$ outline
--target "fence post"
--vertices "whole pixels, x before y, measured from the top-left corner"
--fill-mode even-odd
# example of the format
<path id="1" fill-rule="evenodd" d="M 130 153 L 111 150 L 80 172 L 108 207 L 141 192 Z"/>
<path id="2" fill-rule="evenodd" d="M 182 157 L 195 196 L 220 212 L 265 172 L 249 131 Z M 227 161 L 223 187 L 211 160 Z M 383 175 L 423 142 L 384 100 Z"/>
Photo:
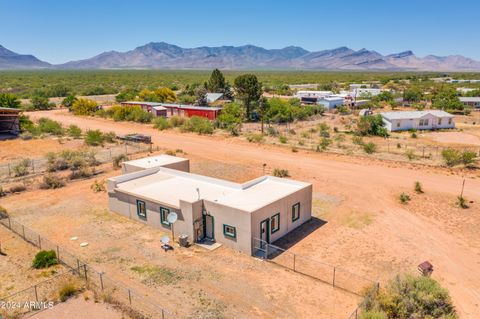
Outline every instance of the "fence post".
<path id="1" fill-rule="evenodd" d="M 102 273 L 99 273 L 100 280 L 102 292 L 104 290 L 103 279 Z"/>
<path id="2" fill-rule="evenodd" d="M 23 239 L 26 240 L 25 234 L 25 230 L 24 225 L 22 225 L 22 229 Z"/>
<path id="3" fill-rule="evenodd" d="M 59 248 L 58 244 L 56 248 L 57 248 L 57 259 L 60 260 Z"/>
<path id="4" fill-rule="evenodd" d="M 161 311 L 162 313 L 162 319 L 164 319 L 164 311 L 163 307 Z"/>
<path id="5" fill-rule="evenodd" d="M 41 238 L 39 234 L 38 237 L 39 249 L 42 249 L 41 244 Z"/>
<path id="6" fill-rule="evenodd" d="M 86 283 L 88 283 L 87 269 L 86 264 L 83 265 L 84 269 L 84 275 Z"/>
<path id="7" fill-rule="evenodd" d="M 78 257 L 77 259 L 77 271 L 80 276 L 80 263 Z"/>
<path id="8" fill-rule="evenodd" d="M 11 172 L 10 163 L 8 163 L 8 176 L 11 177 Z"/>
<path id="9" fill-rule="evenodd" d="M 37 285 L 34 286 L 36 300 L 38 303 L 38 298 Z"/>
<path id="10" fill-rule="evenodd" d="M 359 318 L 358 317 L 358 307 L 355 311 L 355 319 Z"/>
<path id="11" fill-rule="evenodd" d="M 8 217 L 9 229 L 13 229 L 11 227 L 11 221 L 10 217 Z"/>
<path id="12" fill-rule="evenodd" d="M 129 288 L 128 290 L 128 294 L 130 306 L 131 306 L 132 302 L 131 301 L 131 293 Z"/>
<path id="13" fill-rule="evenodd" d="M 293 270 L 296 271 L 296 254 L 293 254 Z"/>
<path id="14" fill-rule="evenodd" d="M 333 270 L 333 287 L 335 287 L 336 272 L 336 267 L 334 267 Z"/>

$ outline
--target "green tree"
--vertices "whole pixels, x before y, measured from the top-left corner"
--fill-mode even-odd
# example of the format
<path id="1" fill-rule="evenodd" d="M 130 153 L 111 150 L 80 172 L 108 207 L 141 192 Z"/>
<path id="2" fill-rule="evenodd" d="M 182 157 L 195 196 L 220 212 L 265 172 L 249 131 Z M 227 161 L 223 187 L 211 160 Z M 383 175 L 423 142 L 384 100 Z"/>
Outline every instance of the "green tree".
<path id="1" fill-rule="evenodd" d="M 195 102 L 194 104 L 198 106 L 206 106 L 208 105 L 207 94 L 207 89 L 206 89 L 203 87 L 200 86 L 195 89 Z"/>
<path id="2" fill-rule="evenodd" d="M 257 102 L 260 98 L 262 94 L 262 85 L 254 74 L 246 74 L 238 76 L 234 81 L 234 84 L 236 93 L 236 97 L 243 102 L 246 111 L 246 115 L 249 120 L 251 116 L 252 107 L 252 103 Z"/>
<path id="3" fill-rule="evenodd" d="M 420 88 L 416 87 L 410 87 L 404 91 L 403 97 L 405 101 L 412 103 L 420 102 L 423 96 L 422 90 Z"/>
<path id="4" fill-rule="evenodd" d="M 94 115 L 94 113 L 98 110 L 98 106 L 96 102 L 92 100 L 84 98 L 80 98 L 72 104 L 71 111 L 76 115 Z"/>
<path id="5" fill-rule="evenodd" d="M 30 101 L 32 105 L 35 110 L 46 110 L 50 109 L 54 107 L 54 105 L 53 103 L 49 103 L 49 99 L 47 97 L 40 95 L 34 95 L 30 100 Z"/>
<path id="6" fill-rule="evenodd" d="M 0 107 L 9 108 L 19 108 L 21 103 L 20 102 L 17 97 L 13 94 L 7 93 L 0 93 Z"/>
<path id="7" fill-rule="evenodd" d="M 432 98 L 432 107 L 437 109 L 448 110 L 464 110 L 464 105 L 459 99 L 454 88 L 444 86 L 434 91 Z"/>
<path id="8" fill-rule="evenodd" d="M 384 126 L 383 120 L 380 114 L 372 116 L 374 115 L 361 117 L 357 123 L 357 127 L 356 131 L 358 135 L 365 136 L 369 135 L 380 136 L 384 136 L 384 137 L 388 136 L 388 132 Z"/>
<path id="9" fill-rule="evenodd" d="M 390 103 L 394 101 L 394 97 L 392 93 L 388 91 L 384 91 L 382 92 L 373 98 L 374 101 L 382 102 L 386 102 Z"/>
<path id="10" fill-rule="evenodd" d="M 134 89 L 124 89 L 126 90 L 122 90 L 115 98 L 117 102 L 123 102 L 125 101 L 134 100 L 138 94 L 139 93 L 138 90 Z"/>
<path id="11" fill-rule="evenodd" d="M 226 85 L 226 82 L 224 77 L 222 73 L 219 69 L 214 69 L 207 84 L 207 88 L 208 92 L 219 93 L 223 93 L 225 89 Z"/>
<path id="12" fill-rule="evenodd" d="M 72 106 L 77 100 L 76 96 L 72 94 L 70 94 L 62 100 L 61 105 L 70 109 Z"/>
<path id="13" fill-rule="evenodd" d="M 224 129 L 228 131 L 233 135 L 238 135 L 241 128 L 243 117 L 244 119 L 244 111 L 241 105 L 234 102 L 225 105 L 222 110 L 221 114 L 218 117 L 216 121 L 218 127 Z"/>

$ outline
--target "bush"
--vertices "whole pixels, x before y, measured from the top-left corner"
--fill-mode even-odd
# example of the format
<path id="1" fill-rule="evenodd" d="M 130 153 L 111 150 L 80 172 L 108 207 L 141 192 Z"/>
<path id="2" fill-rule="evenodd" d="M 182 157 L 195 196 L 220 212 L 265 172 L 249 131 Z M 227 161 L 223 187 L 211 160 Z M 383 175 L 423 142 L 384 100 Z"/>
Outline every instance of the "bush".
<path id="1" fill-rule="evenodd" d="M 69 177 L 71 180 L 83 178 L 88 178 L 92 176 L 93 174 L 93 170 L 87 167 L 81 167 L 78 169 L 72 170 L 72 171 Z"/>
<path id="2" fill-rule="evenodd" d="M 378 114 L 379 115 L 372 115 L 361 117 L 357 123 L 357 127 L 356 131 L 358 135 L 365 136 L 370 135 L 387 137 L 389 135 L 384 125 L 382 117 Z"/>
<path id="3" fill-rule="evenodd" d="M 3 197 L 7 195 L 6 191 L 4 191 L 3 187 L 0 186 L 0 197 Z"/>
<path id="4" fill-rule="evenodd" d="M 91 185 L 91 189 L 96 193 L 101 192 L 105 192 L 106 190 L 105 184 L 105 180 L 99 181 L 95 180 L 93 184 Z"/>
<path id="5" fill-rule="evenodd" d="M 66 283 L 60 288 L 59 293 L 59 298 L 61 302 L 64 302 L 76 294 L 77 290 L 76 286 L 72 283 Z"/>
<path id="6" fill-rule="evenodd" d="M 472 151 L 464 151 L 461 156 L 461 160 L 462 164 L 467 165 L 473 164 L 475 161 L 477 155 L 476 152 Z"/>
<path id="7" fill-rule="evenodd" d="M 417 194 L 421 194 L 424 193 L 421 183 L 418 181 L 416 181 L 414 187 L 414 189 Z"/>
<path id="8" fill-rule="evenodd" d="M 412 160 L 416 158 L 416 156 L 413 150 L 406 150 L 405 152 L 405 156 L 410 160 Z"/>
<path id="9" fill-rule="evenodd" d="M 68 136 L 74 138 L 74 139 L 78 139 L 81 137 L 82 133 L 82 132 L 81 128 L 76 125 L 72 124 L 67 128 L 67 132 Z"/>
<path id="10" fill-rule="evenodd" d="M 417 138 L 417 136 L 416 132 L 412 132 L 411 134 L 411 138 Z"/>
<path id="11" fill-rule="evenodd" d="M 70 169 L 74 170 L 86 166 L 94 166 L 100 164 L 95 157 L 95 153 L 92 151 L 74 151 L 66 150 L 58 153 L 53 152 L 47 153 L 47 172 L 53 172 L 61 170 Z"/>
<path id="12" fill-rule="evenodd" d="M 460 208 L 464 209 L 468 208 L 468 205 L 466 203 L 466 199 L 462 196 L 458 196 L 457 199 L 457 203 L 456 203 Z"/>
<path id="13" fill-rule="evenodd" d="M 88 130 L 85 137 L 85 143 L 88 145 L 92 146 L 96 146 L 103 145 L 105 140 L 104 135 L 101 131 L 97 129 L 98 130 Z"/>
<path id="14" fill-rule="evenodd" d="M 58 176 L 51 174 L 44 175 L 43 180 L 43 181 L 40 186 L 40 188 L 45 189 L 57 189 L 62 187 L 65 186 L 65 183 L 63 179 Z"/>
<path id="15" fill-rule="evenodd" d="M 186 132 L 195 132 L 201 135 L 202 134 L 212 134 L 214 130 L 214 128 L 211 121 L 205 118 L 200 117 L 196 116 L 192 116 L 192 117 L 185 121 L 185 122 L 181 127 L 181 131 Z"/>
<path id="16" fill-rule="evenodd" d="M 80 98 L 73 102 L 73 103 L 70 109 L 75 115 L 92 116 L 93 116 L 98 109 L 99 108 L 96 102 L 92 100 L 84 98 Z"/>
<path id="17" fill-rule="evenodd" d="M 185 123 L 186 119 L 182 117 L 178 116 L 172 116 L 169 121 L 172 127 L 178 127 L 182 126 Z"/>
<path id="18" fill-rule="evenodd" d="M 160 131 L 164 130 L 169 129 L 173 126 L 171 124 L 166 118 L 162 117 L 155 117 L 152 122 L 154 127 L 155 128 L 160 130 Z"/>
<path id="19" fill-rule="evenodd" d="M 362 312 L 359 318 L 360 319 L 388 319 L 385 313 L 381 312 L 373 311 L 365 311 L 367 312 Z"/>
<path id="20" fill-rule="evenodd" d="M 258 133 L 250 133 L 246 135 L 247 141 L 252 143 L 263 143 L 265 140 L 264 136 L 262 134 Z"/>
<path id="21" fill-rule="evenodd" d="M 407 204 L 411 199 L 409 195 L 405 193 L 401 193 L 399 197 L 400 202 L 403 204 Z"/>
<path id="22" fill-rule="evenodd" d="M 352 140 L 353 144 L 361 146 L 365 145 L 364 144 L 363 138 L 359 136 L 353 136 Z"/>
<path id="23" fill-rule="evenodd" d="M 136 105 L 132 106 L 126 105 L 127 106 L 121 105 L 115 105 L 105 111 L 102 115 L 106 117 L 111 117 L 115 121 L 130 121 L 142 123 L 148 123 L 152 121 L 153 115 L 147 111 L 146 111 L 140 106 Z"/>
<path id="24" fill-rule="evenodd" d="M 13 166 L 13 172 L 15 177 L 19 177 L 28 175 L 29 173 L 29 168 L 32 162 L 30 159 L 26 158 L 27 159 L 22 159 L 20 162 Z"/>
<path id="25" fill-rule="evenodd" d="M 462 156 L 461 152 L 455 149 L 451 148 L 447 148 L 447 149 L 442 150 L 441 154 L 446 165 L 450 167 L 460 164 L 462 161 Z"/>
<path id="26" fill-rule="evenodd" d="M 42 250 L 36 254 L 32 263 L 32 267 L 36 269 L 47 268 L 53 265 L 59 264 L 58 263 L 58 261 L 56 253 L 54 250 Z"/>
<path id="27" fill-rule="evenodd" d="M 328 147 L 331 143 L 331 140 L 329 138 L 323 137 L 322 138 L 320 141 L 319 145 L 317 145 L 317 151 L 326 151 Z"/>
<path id="28" fill-rule="evenodd" d="M 330 129 L 329 125 L 325 123 L 320 123 L 319 126 L 319 132 L 320 136 L 326 138 L 330 137 L 330 132 L 329 134 Z"/>
<path id="29" fill-rule="evenodd" d="M 372 154 L 376 152 L 377 148 L 376 144 L 372 143 L 374 142 L 368 142 L 370 143 L 365 143 L 363 146 L 363 150 L 368 154 Z"/>
<path id="30" fill-rule="evenodd" d="M 128 158 L 126 154 L 121 154 L 119 155 L 114 157 L 113 160 L 113 167 L 116 169 L 120 168 L 121 166 L 120 164 L 123 162 L 128 160 Z"/>
<path id="31" fill-rule="evenodd" d="M 47 118 L 40 118 L 38 122 L 38 130 L 42 133 L 52 134 L 53 135 L 60 136 L 64 135 L 64 130 L 61 123 Z"/>
<path id="32" fill-rule="evenodd" d="M 272 173 L 273 176 L 282 178 L 289 177 L 290 177 L 289 172 L 289 171 L 285 169 L 281 169 L 275 168 Z"/>
<path id="33" fill-rule="evenodd" d="M 33 108 L 33 109 L 38 110 L 46 110 L 51 109 L 55 107 L 55 105 L 54 103 L 50 103 L 48 98 L 46 96 L 36 95 L 30 99 L 30 101 Z"/>
<path id="34" fill-rule="evenodd" d="M 8 212 L 6 208 L 2 206 L 0 206 L 0 215 L 8 215 Z"/>
<path id="35" fill-rule="evenodd" d="M 443 288 L 433 278 L 422 276 L 415 276 L 406 274 L 397 276 L 387 284 L 386 288 L 373 296 L 366 296 L 365 302 L 364 313 L 360 318 L 435 318 L 445 318 L 453 319 L 457 317 L 452 301 L 447 290 Z M 381 316 L 382 312 L 386 315 Z"/>
<path id="36" fill-rule="evenodd" d="M 10 193 L 18 193 L 22 192 L 26 190 L 26 186 L 22 184 L 16 184 L 18 185 L 11 186 L 9 190 Z"/>
<path id="37" fill-rule="evenodd" d="M 280 143 L 284 144 L 287 143 L 288 139 L 286 136 L 282 135 L 280 135 L 279 138 Z"/>

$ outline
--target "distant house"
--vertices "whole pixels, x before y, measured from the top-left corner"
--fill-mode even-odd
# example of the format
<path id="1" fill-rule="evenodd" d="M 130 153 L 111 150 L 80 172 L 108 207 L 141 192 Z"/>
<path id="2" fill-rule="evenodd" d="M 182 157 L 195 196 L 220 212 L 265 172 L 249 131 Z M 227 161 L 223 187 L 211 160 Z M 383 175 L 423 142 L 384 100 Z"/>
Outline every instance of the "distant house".
<path id="1" fill-rule="evenodd" d="M 207 102 L 208 104 L 213 103 L 217 101 L 225 99 L 224 98 L 224 94 L 222 93 L 207 93 L 206 96 Z"/>
<path id="2" fill-rule="evenodd" d="M 379 95 L 382 91 L 381 89 L 377 88 L 364 88 L 358 87 L 360 88 L 354 88 L 351 92 L 350 94 L 358 98 L 358 97 L 367 96 L 374 96 Z"/>
<path id="3" fill-rule="evenodd" d="M 167 109 L 167 117 L 175 116 L 190 117 L 195 116 L 202 117 L 206 118 L 210 120 L 215 120 L 221 112 L 222 108 L 220 107 L 206 107 L 189 105 L 175 104 L 161 103 L 161 106 Z"/>
<path id="4" fill-rule="evenodd" d="M 380 113 L 386 128 L 390 131 L 418 130 L 423 130 L 446 129 L 455 128 L 454 116 L 444 111 L 438 110 L 430 110 L 426 111 L 408 111 L 404 112 L 400 111 L 396 112 L 388 112 Z"/>
<path id="5" fill-rule="evenodd" d="M 324 98 L 333 94 L 333 92 L 329 91 L 310 91 L 300 90 L 302 91 L 298 91 L 295 95 L 296 98 L 300 99 L 301 103 L 308 104 L 317 104 L 319 99 L 320 99 Z"/>
<path id="6" fill-rule="evenodd" d="M 339 106 L 343 105 L 344 101 L 345 100 L 341 97 L 329 96 L 325 97 L 324 97 L 317 99 L 317 104 L 322 105 L 327 109 L 334 109 L 338 107 Z"/>
<path id="7" fill-rule="evenodd" d="M 476 109 L 480 109 L 480 97 L 459 97 L 459 99 L 464 105 L 468 106 L 473 107 Z"/>
<path id="8" fill-rule="evenodd" d="M 240 184 L 214 178 L 188 173 L 188 160 L 169 157 L 155 157 L 123 163 L 125 174 L 108 179 L 108 197 L 110 210 L 156 228 L 174 232 L 174 236 L 188 236 L 188 243 L 219 243 L 236 250 L 254 255 L 256 247 L 255 241 L 259 239 L 269 244 L 282 237 L 311 219 L 312 203 L 312 185 L 304 182 L 270 176 L 265 176 Z M 174 213 L 179 217 L 173 226 L 170 222 L 168 215 Z"/>
<path id="9" fill-rule="evenodd" d="M 5 139 L 17 137 L 20 132 L 19 120 L 20 110 L 12 108 L 6 108 L 0 107 L 0 140 Z"/>
<path id="10" fill-rule="evenodd" d="M 121 102 L 121 105 L 127 106 L 138 106 L 142 107 L 142 109 L 148 112 L 152 113 L 153 116 L 161 116 L 165 117 L 166 115 L 166 108 L 162 107 L 160 103 L 156 102 L 136 101 L 128 101 L 124 102 Z"/>

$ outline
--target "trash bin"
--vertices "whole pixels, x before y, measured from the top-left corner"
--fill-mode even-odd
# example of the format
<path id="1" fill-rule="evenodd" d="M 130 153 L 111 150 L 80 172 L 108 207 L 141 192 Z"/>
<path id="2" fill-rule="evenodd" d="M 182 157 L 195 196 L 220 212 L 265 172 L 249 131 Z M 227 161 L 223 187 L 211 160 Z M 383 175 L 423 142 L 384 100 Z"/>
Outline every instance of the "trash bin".
<path id="1" fill-rule="evenodd" d="M 188 245 L 188 236 L 187 234 L 183 234 L 179 236 L 179 245 L 182 247 L 187 247 Z"/>

